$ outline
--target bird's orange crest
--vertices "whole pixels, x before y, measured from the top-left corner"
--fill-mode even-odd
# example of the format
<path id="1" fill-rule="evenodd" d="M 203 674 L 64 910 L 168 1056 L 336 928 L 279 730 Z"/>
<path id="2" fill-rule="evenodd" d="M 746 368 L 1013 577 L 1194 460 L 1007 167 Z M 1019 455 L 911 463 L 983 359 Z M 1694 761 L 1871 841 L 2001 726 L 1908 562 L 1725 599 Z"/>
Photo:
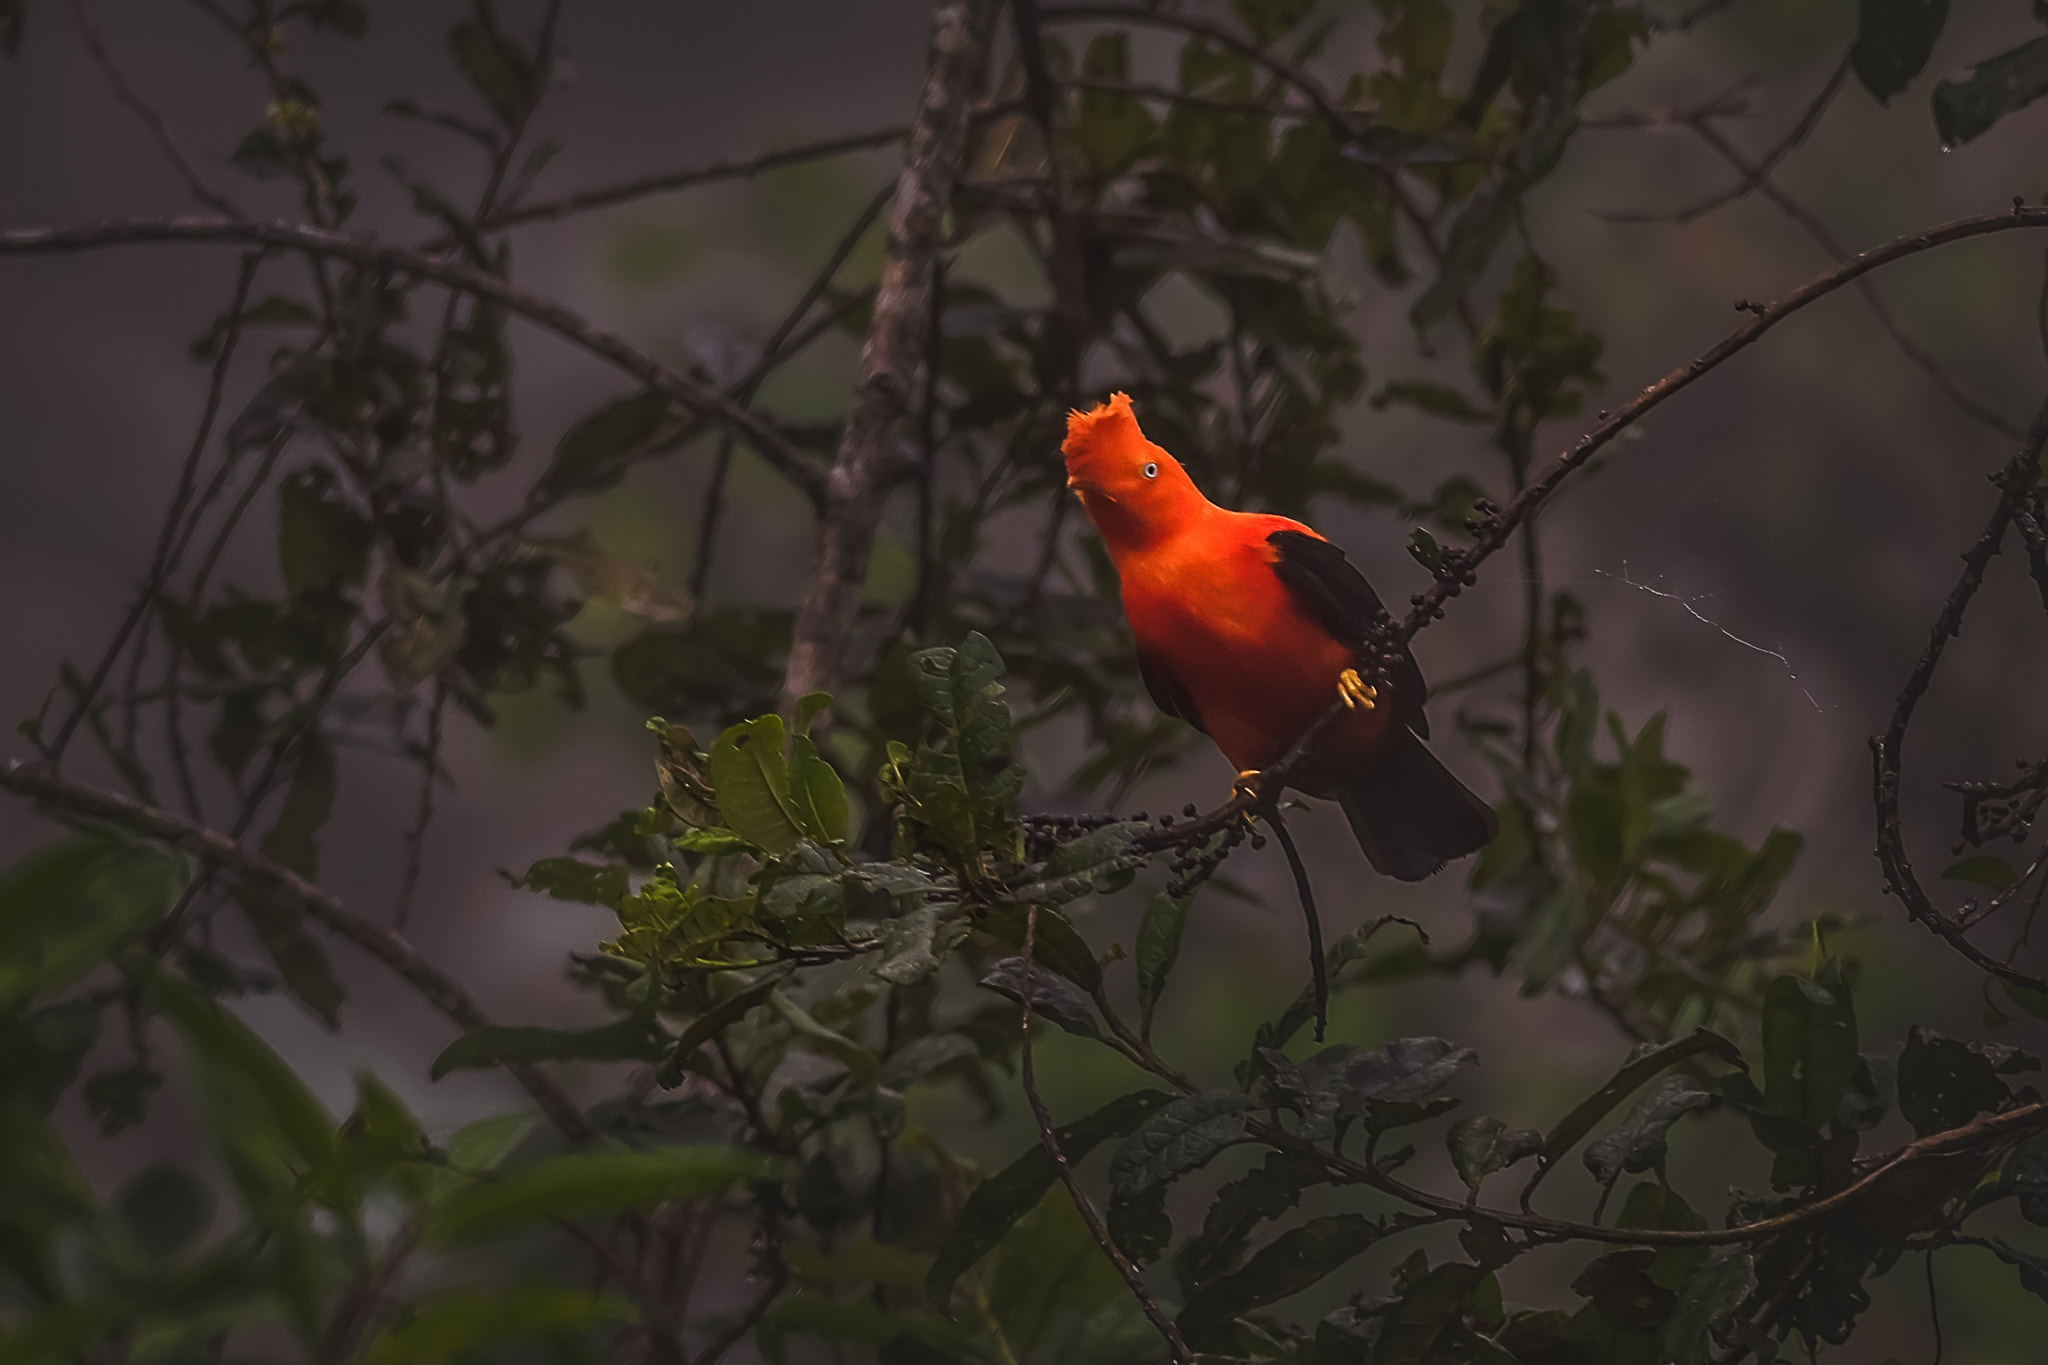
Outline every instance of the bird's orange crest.
<path id="1" fill-rule="evenodd" d="M 1129 396 L 1123 392 L 1116 392 L 1105 402 L 1086 411 L 1072 410 L 1068 416 L 1066 437 L 1061 448 L 1070 469 L 1101 457 L 1134 452 L 1146 443 L 1135 417 Z"/>

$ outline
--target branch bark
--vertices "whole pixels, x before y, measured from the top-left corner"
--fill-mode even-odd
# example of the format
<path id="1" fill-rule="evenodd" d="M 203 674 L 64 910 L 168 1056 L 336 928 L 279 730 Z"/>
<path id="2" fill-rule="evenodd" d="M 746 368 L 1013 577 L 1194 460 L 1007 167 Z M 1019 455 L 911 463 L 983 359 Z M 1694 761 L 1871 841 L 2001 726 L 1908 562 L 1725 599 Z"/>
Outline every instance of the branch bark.
<path id="1" fill-rule="evenodd" d="M 931 326 L 930 305 L 943 217 L 960 171 L 985 39 L 995 10 L 994 0 L 942 0 L 935 11 L 927 77 L 913 120 L 904 166 L 899 179 L 883 273 L 863 350 L 853 404 L 825 485 L 809 590 L 797 617 L 783 689 L 785 708 L 809 692 L 836 690 L 844 677 L 853 621 L 887 490 L 916 460 L 904 450 L 900 431 Z"/>
<path id="2" fill-rule="evenodd" d="M 56 254 L 133 244 L 209 242 L 249 242 L 289 248 L 425 279 L 491 301 L 595 355 L 687 409 L 730 429 L 816 504 L 823 502 L 826 478 L 815 463 L 775 426 L 730 398 L 675 371 L 620 336 L 594 324 L 560 303 L 521 289 L 484 271 L 359 236 L 286 221 L 254 222 L 229 218 L 197 217 L 116 221 L 87 226 L 0 231 L 0 255 Z"/>
<path id="3" fill-rule="evenodd" d="M 439 971 L 400 935 L 369 923 L 321 888 L 218 831 L 110 791 L 54 777 L 16 760 L 0 769 L 0 787 L 81 816 L 111 822 L 141 835 L 184 849 L 243 878 L 270 886 L 295 899 L 314 920 L 393 970 L 445 1016 L 468 1031 L 491 1022 L 460 985 Z M 571 1099 L 535 1064 L 514 1064 L 507 1067 L 563 1135 L 576 1143 L 592 1139 L 597 1133 Z"/>

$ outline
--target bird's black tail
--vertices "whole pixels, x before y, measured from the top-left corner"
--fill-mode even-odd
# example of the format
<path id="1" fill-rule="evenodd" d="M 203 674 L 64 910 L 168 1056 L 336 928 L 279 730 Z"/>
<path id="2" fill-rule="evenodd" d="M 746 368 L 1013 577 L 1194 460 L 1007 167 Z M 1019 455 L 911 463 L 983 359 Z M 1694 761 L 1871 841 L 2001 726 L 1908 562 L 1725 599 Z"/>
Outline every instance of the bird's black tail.
<path id="1" fill-rule="evenodd" d="M 1494 811 L 1455 777 L 1410 730 L 1399 727 L 1362 766 L 1326 780 L 1339 801 L 1368 860 L 1379 873 L 1405 881 L 1418 881 L 1438 871 L 1447 861 L 1474 852 L 1491 841 L 1499 826 Z"/>

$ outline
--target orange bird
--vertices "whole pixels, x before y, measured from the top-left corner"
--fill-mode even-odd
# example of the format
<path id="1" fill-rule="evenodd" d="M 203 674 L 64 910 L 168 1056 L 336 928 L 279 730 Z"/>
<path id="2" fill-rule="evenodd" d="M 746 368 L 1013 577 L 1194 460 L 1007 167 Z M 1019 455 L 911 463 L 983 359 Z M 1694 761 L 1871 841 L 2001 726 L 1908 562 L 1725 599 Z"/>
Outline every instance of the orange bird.
<path id="1" fill-rule="evenodd" d="M 1158 708 L 1209 734 L 1246 783 L 1253 783 L 1339 698 L 1351 709 L 1324 733 L 1293 785 L 1308 794 L 1338 800 L 1372 866 L 1382 874 L 1413 882 L 1488 844 L 1498 827 L 1493 811 L 1446 769 L 1424 745 L 1426 684 L 1405 648 L 1378 690 L 1357 672 L 1368 630 L 1386 614 L 1373 588 L 1337 547 L 1305 525 L 1279 516 L 1234 512 L 1210 503 L 1170 453 L 1144 438 L 1125 393 L 1089 411 L 1070 413 L 1063 451 L 1069 481 L 1114 561 L 1143 679 Z"/>

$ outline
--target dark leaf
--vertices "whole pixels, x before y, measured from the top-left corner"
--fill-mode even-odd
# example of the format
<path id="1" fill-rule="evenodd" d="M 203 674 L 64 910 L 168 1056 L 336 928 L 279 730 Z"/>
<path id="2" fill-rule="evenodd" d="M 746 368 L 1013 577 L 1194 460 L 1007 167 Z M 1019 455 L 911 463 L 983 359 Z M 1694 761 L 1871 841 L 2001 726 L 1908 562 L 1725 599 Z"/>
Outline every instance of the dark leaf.
<path id="1" fill-rule="evenodd" d="M 366 579 L 374 533 L 370 521 L 342 495 L 331 472 L 323 466 L 312 466 L 289 475 L 280 485 L 279 556 L 287 593 L 293 599 L 318 590 L 360 586 Z"/>
<path id="2" fill-rule="evenodd" d="M 1773 1111 L 1816 1129 L 1831 1118 L 1852 1080 L 1858 1064 L 1856 1019 L 1838 972 L 1830 980 L 1784 975 L 1773 980 L 1767 989 L 1762 1024 L 1766 1102 Z"/>
<path id="3" fill-rule="evenodd" d="M 1659 1047 L 1641 1051 L 1630 1059 L 1606 1085 L 1567 1114 L 1545 1137 L 1542 1159 L 1545 1170 L 1592 1131 L 1599 1122 L 1633 1091 L 1678 1061 L 1705 1053 L 1737 1067 L 1742 1064 L 1740 1050 L 1726 1039 L 1705 1029 L 1698 1029 L 1685 1037 Z"/>
<path id="4" fill-rule="evenodd" d="M 628 1018 L 586 1030 L 565 1030 L 528 1026 L 486 1026 L 468 1031 L 442 1051 L 433 1064 L 430 1075 L 437 1080 L 458 1069 L 486 1069 L 527 1062 L 552 1061 L 655 1061 L 670 1051 L 668 1037 L 644 1019 Z"/>
<path id="5" fill-rule="evenodd" d="M 1199 1285 L 1232 1266 L 1257 1224 L 1277 1217 L 1295 1206 L 1307 1188 L 1327 1181 L 1328 1169 L 1309 1159 L 1272 1151 L 1260 1166 L 1223 1186 L 1209 1206 L 1200 1235 L 1187 1242 L 1179 1259 L 1186 1280 Z"/>
<path id="6" fill-rule="evenodd" d="M 621 864 L 596 865 L 568 856 L 554 856 L 535 861 L 523 875 L 507 878 L 514 887 L 542 892 L 556 899 L 574 903 L 611 907 L 617 906 L 630 892 L 629 869 Z"/>
<path id="7" fill-rule="evenodd" d="M 1219 1334 L 1238 1315 L 1280 1300 L 1308 1287 L 1371 1247 L 1383 1234 L 1379 1224 L 1357 1213 L 1321 1216 L 1284 1233 L 1252 1255 L 1242 1268 L 1214 1281 L 1193 1298 L 1176 1320 L 1191 1347 L 1201 1350 L 1218 1343 Z"/>
<path id="8" fill-rule="evenodd" d="M 784 1176 L 783 1163 L 761 1153 L 729 1148 L 681 1146 L 644 1151 L 580 1151 L 497 1173 L 492 1179 L 463 1185 L 435 1205 L 422 1231 L 423 1244 L 440 1245 L 493 1238 L 539 1222 L 614 1214 L 670 1200 L 718 1193 L 744 1182 L 778 1180 Z"/>
<path id="9" fill-rule="evenodd" d="M 754 1008 L 765 1003 L 789 975 L 788 968 L 779 971 L 773 970 L 719 1001 L 690 1023 L 677 1038 L 670 1055 L 658 1073 L 659 1082 L 670 1089 L 682 1082 L 684 1069 L 699 1047 L 724 1029 L 738 1022 Z"/>
<path id="10" fill-rule="evenodd" d="M 1967 80 L 1938 82 L 1932 100 L 1936 126 L 1944 148 L 1960 145 L 1986 132 L 2001 119 L 2048 93 L 2048 37 L 2041 37 L 1976 65 Z"/>
<path id="11" fill-rule="evenodd" d="M 17 1007 L 46 992 L 66 986 L 104 963 L 118 948 L 159 921 L 185 881 L 184 864 L 170 853 L 146 847 L 126 848 L 92 839 L 74 838 L 52 843 L 24 855 L 0 874 L 0 1009 Z"/>
<path id="12" fill-rule="evenodd" d="M 0 0 L 0 55 L 12 61 L 18 54 L 24 37 L 25 29 L 27 0 Z"/>
<path id="13" fill-rule="evenodd" d="M 1916 1026 L 1910 1032 L 1898 1063 L 1897 1078 L 1900 1111 L 1920 1137 L 1962 1126 L 1979 1114 L 2003 1108 L 2013 1096 L 2000 1076 L 2041 1069 L 2039 1061 L 2014 1048 L 1984 1043 L 1965 1043 Z"/>
<path id="14" fill-rule="evenodd" d="M 1087 994 L 1093 994 L 1102 984 L 1102 967 L 1082 936 L 1063 913 L 1047 905 L 1038 908 L 1034 947 L 1034 964 L 1065 979 Z M 979 926 L 1004 945 L 1021 950 L 1024 940 L 1029 907 L 1014 903 L 982 915 Z"/>
<path id="15" fill-rule="evenodd" d="M 1111 1233 L 1132 1259 L 1142 1263 L 1155 1258 L 1171 1234 L 1162 1207 L 1168 1185 L 1180 1177 L 1207 1164 L 1216 1155 L 1245 1138 L 1252 1111 L 1260 1105 L 1257 1098 L 1233 1091 L 1207 1091 L 1179 1098 L 1154 1115 L 1122 1143 L 1109 1167 L 1112 1196 L 1109 1219 Z"/>
<path id="16" fill-rule="evenodd" d="M 551 463 L 535 490 L 546 495 L 593 492 L 616 483 L 632 460 L 672 434 L 675 428 L 671 400 L 664 394 L 648 390 L 607 404 L 575 422 L 559 440 Z"/>
<path id="17" fill-rule="evenodd" d="M 1663 1168 L 1667 1135 L 1672 1125 L 1687 1112 L 1712 1105 L 1715 1098 L 1688 1075 L 1672 1075 L 1639 1100 L 1619 1127 L 1589 1144 L 1583 1157 L 1587 1168 L 1602 1185 L 1611 1185 L 1623 1171 L 1636 1172 Z"/>
<path id="18" fill-rule="evenodd" d="M 615 1327 L 634 1319 L 637 1311 L 629 1300 L 545 1282 L 507 1284 L 501 1287 L 463 1287 L 436 1289 L 407 1306 L 403 1314 L 372 1341 L 363 1358 L 367 1365 L 438 1365 L 451 1360 L 477 1358 L 496 1346 L 501 1349 L 582 1342 L 594 1328 Z"/>
<path id="19" fill-rule="evenodd" d="M 1135 946 L 1136 970 L 1141 1017 L 1141 1030 L 1148 1035 L 1153 1014 L 1178 955 L 1190 903 L 1188 898 L 1162 894 L 1153 897 L 1148 903 L 1136 935 Z"/>
<path id="20" fill-rule="evenodd" d="M 925 1286 L 927 1295 L 938 1305 L 947 1305 L 956 1279 L 996 1246 L 1020 1218 L 1037 1206 L 1058 1176 L 1056 1165 L 1042 1145 L 1035 1144 L 1011 1164 L 976 1187 L 934 1259 Z M 1146 1090 L 1127 1094 L 1089 1115 L 1054 1130 L 1059 1147 L 1070 1163 L 1077 1164 L 1104 1141 L 1127 1134 L 1145 1119 L 1174 1098 L 1165 1092 Z"/>
<path id="21" fill-rule="evenodd" d="M 1976 855 L 1953 863 L 1940 874 L 1944 879 L 1971 883 L 1995 892 L 2003 891 L 2017 880 L 2018 873 L 2006 859 L 1992 855 Z"/>
<path id="22" fill-rule="evenodd" d="M 1865 89 L 1882 104 L 1901 91 L 1924 69 L 1947 18 L 1948 0 L 1861 0 L 1858 26 L 1850 57 L 1854 72 Z"/>
<path id="23" fill-rule="evenodd" d="M 1031 976 L 1031 999 L 1034 1015 L 1052 1020 L 1070 1034 L 1106 1042 L 1088 997 L 1067 979 L 1038 962 Z M 1025 1001 L 1024 962 L 1021 956 L 1001 959 L 992 966 L 978 984 L 1021 1004 Z"/>
<path id="24" fill-rule="evenodd" d="M 538 75 L 520 43 L 497 30 L 496 24 L 465 20 L 454 25 L 448 33 L 448 45 L 460 68 L 500 121 L 509 127 L 519 126 L 540 94 Z"/>
<path id="25" fill-rule="evenodd" d="M 214 1197 L 206 1185 L 181 1168 L 161 1163 L 147 1167 L 129 1179 L 115 1196 L 114 1207 L 121 1222 L 148 1255 L 159 1260 L 173 1257 L 192 1245 L 205 1230 L 213 1217 Z"/>
<path id="26" fill-rule="evenodd" d="M 1458 1121 L 1447 1133 L 1446 1144 L 1460 1178 L 1475 1195 L 1485 1177 L 1542 1151 L 1544 1144 L 1542 1134 L 1531 1128 L 1511 1128 L 1501 1120 L 1482 1116 L 1473 1116 Z"/>
<path id="27" fill-rule="evenodd" d="M 151 989 L 189 1053 L 198 1110 L 213 1143 L 247 1207 L 260 1217 L 274 1217 L 287 1202 L 301 1198 L 306 1179 L 324 1166 L 335 1148 L 335 1125 L 326 1110 L 292 1068 L 238 1017 L 168 976 L 158 974 Z"/>
<path id="28" fill-rule="evenodd" d="M 885 923 L 883 931 L 883 944 L 881 960 L 875 974 L 882 980 L 899 987 L 910 986 L 926 979 L 938 970 L 940 964 L 934 950 L 939 914 L 937 907 L 923 904 Z"/>
<path id="29" fill-rule="evenodd" d="M 1492 1277 L 1478 1266 L 1452 1262 L 1423 1271 L 1406 1286 L 1398 1302 L 1387 1312 L 1372 1359 L 1375 1365 L 1431 1365 L 1438 1360 L 1467 1358 L 1461 1353 L 1452 1355 L 1453 1344 L 1471 1336 L 1462 1322 L 1470 1302 L 1492 1282 Z"/>

